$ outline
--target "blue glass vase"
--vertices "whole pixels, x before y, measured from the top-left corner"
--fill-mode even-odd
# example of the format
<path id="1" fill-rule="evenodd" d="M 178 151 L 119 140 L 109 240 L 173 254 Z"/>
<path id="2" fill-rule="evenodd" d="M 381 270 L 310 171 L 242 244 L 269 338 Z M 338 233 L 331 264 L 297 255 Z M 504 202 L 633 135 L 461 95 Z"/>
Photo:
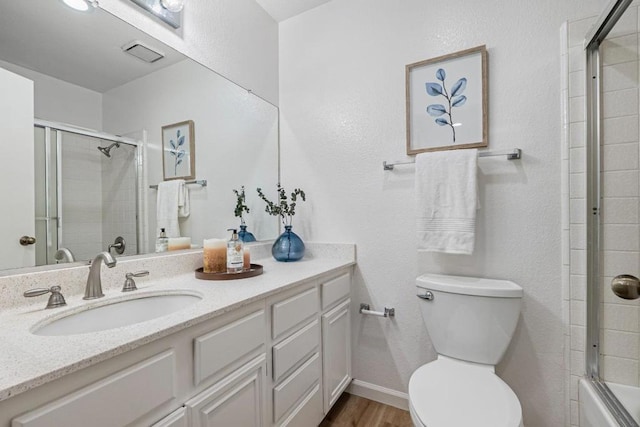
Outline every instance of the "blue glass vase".
<path id="1" fill-rule="evenodd" d="M 250 232 L 246 230 L 248 226 L 244 225 L 240 225 L 240 232 L 238 232 L 238 239 L 246 243 L 247 242 L 255 242 L 256 240 L 255 236 Z"/>
<path id="2" fill-rule="evenodd" d="M 305 245 L 298 235 L 291 231 L 292 227 L 293 226 L 287 225 L 284 232 L 282 233 L 274 243 L 272 249 L 272 255 L 277 261 L 286 262 L 290 262 L 297 261 L 303 258 L 305 250 Z"/>

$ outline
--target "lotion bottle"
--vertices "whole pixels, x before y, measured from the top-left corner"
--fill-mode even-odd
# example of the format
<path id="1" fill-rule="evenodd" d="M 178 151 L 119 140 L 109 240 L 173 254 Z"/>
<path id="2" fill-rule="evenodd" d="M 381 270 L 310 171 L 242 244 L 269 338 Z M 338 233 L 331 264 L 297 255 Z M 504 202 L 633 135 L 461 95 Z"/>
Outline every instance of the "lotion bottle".
<path id="1" fill-rule="evenodd" d="M 244 263 L 243 242 L 238 238 L 237 229 L 228 229 L 228 231 L 232 231 L 232 235 L 230 239 L 227 243 L 227 273 L 237 273 L 242 272 Z"/>
<path id="2" fill-rule="evenodd" d="M 168 238 L 166 235 L 165 228 L 161 228 L 161 232 L 156 241 L 156 245 L 155 250 L 157 252 L 164 252 L 168 251 Z"/>

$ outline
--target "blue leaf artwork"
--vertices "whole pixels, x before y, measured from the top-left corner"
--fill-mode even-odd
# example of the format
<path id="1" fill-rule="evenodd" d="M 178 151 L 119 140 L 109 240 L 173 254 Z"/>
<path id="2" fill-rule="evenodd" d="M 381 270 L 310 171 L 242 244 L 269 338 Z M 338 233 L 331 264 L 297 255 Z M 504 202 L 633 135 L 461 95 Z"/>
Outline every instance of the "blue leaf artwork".
<path id="1" fill-rule="evenodd" d="M 452 112 L 453 108 L 461 107 L 467 102 L 467 97 L 461 94 L 465 91 L 467 84 L 467 78 L 460 78 L 451 88 L 450 92 L 448 92 L 445 84 L 446 76 L 446 72 L 443 68 L 439 68 L 436 72 L 434 77 L 442 83 L 432 82 L 425 82 L 426 93 L 431 96 L 443 96 L 447 101 L 446 105 L 440 104 L 432 104 L 427 106 L 426 111 L 428 115 L 435 118 L 435 123 L 440 126 L 450 126 L 452 133 L 452 137 L 453 143 L 457 142 L 454 123 L 452 116 Z M 443 116 L 447 115 L 448 119 Z"/>
<path id="2" fill-rule="evenodd" d="M 170 139 L 169 143 L 171 147 L 169 152 L 174 158 L 174 175 L 178 177 L 177 168 L 182 162 L 187 152 L 182 148 L 178 148 L 184 145 L 185 139 L 185 135 L 182 135 L 179 128 L 176 133 L 176 140 Z"/>

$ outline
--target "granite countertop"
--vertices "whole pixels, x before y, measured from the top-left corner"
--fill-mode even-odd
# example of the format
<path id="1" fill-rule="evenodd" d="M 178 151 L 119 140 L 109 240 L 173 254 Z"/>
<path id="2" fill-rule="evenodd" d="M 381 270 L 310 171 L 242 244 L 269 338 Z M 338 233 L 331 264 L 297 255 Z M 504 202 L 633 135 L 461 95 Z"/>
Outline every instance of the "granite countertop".
<path id="1" fill-rule="evenodd" d="M 134 271 L 146 267 L 151 273 L 149 277 L 135 280 L 139 290 L 129 293 L 121 293 L 121 280 L 115 285 L 105 286 L 106 270 L 103 266 L 103 290 L 106 297 L 86 302 L 78 290 L 84 286 L 75 286 L 75 294 L 65 295 L 67 307 L 45 310 L 47 296 L 40 297 L 35 304 L 31 301 L 10 307 L 0 312 L 0 366 L 4 366 L 0 374 L 0 400 L 4 400 L 73 372 L 103 361 L 227 312 L 295 286 L 302 282 L 321 278 L 355 264 L 355 245 L 329 245 L 315 244 L 302 261 L 291 263 L 281 263 L 269 258 L 252 259 L 252 262 L 262 264 L 265 270 L 262 275 L 250 278 L 226 281 L 206 281 L 196 279 L 192 268 L 201 258 L 201 254 L 193 253 L 174 258 L 176 274 L 168 274 L 165 270 L 155 274 L 153 266 L 159 260 L 152 258 L 131 261 L 122 270 Z M 38 326 L 71 313 L 114 301 L 173 293 L 182 293 L 200 296 L 201 300 L 176 312 L 157 318 L 128 326 L 96 332 L 64 336 L 38 336 L 30 332 Z M 27 275 L 14 278 L 15 287 L 28 282 L 31 287 L 35 279 Z M 4 278 L 0 287 L 12 284 L 10 278 Z M 164 259 L 164 270 L 171 264 Z M 86 275 L 86 266 L 81 272 Z"/>

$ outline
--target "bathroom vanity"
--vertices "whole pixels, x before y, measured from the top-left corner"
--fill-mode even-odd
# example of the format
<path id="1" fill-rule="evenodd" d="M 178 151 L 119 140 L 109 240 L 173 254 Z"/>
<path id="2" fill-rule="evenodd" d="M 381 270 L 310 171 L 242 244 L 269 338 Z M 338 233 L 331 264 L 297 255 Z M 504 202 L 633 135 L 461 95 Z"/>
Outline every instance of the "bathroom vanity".
<path id="1" fill-rule="evenodd" d="M 18 293 L 43 280 L 71 280 L 87 270 L 86 266 L 39 274 L 0 278 L 0 287 L 13 286 L 9 299 L 17 300 L 13 307 L 3 309 L 0 318 L 1 361 L 3 368 L 0 378 L 0 427 L 75 426 L 301 426 L 317 426 L 351 380 L 350 330 L 350 292 L 355 253 L 354 245 L 310 245 L 308 256 L 296 263 L 279 263 L 268 257 L 253 261 L 264 265 L 265 274 L 253 278 L 218 282 L 197 280 L 192 272 L 201 260 L 201 253 L 191 252 L 122 261 L 115 268 L 102 271 L 106 297 L 96 301 L 83 301 L 78 290 L 85 285 L 76 283 L 71 289 L 59 281 L 69 305 L 65 308 L 45 311 L 46 297 L 36 302 L 18 300 Z M 201 297 L 199 301 L 170 314 L 128 326 L 89 333 L 55 336 L 41 336 L 33 334 L 36 329 L 66 314 L 118 300 L 178 293 Z M 148 268 L 150 277 L 138 280 L 138 291 L 125 294 L 119 292 L 125 272 Z"/>

